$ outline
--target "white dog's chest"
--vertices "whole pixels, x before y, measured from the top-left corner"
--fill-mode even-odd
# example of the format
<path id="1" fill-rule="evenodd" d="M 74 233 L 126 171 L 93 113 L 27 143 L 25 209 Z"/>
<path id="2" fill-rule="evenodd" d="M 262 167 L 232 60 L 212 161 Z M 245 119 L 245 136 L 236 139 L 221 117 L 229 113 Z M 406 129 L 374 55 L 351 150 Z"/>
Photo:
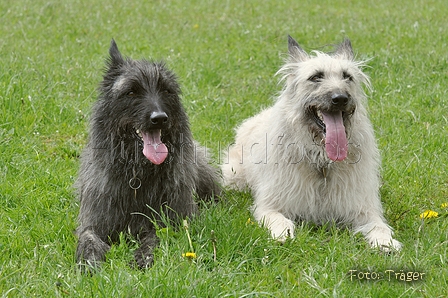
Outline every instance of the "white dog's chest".
<path id="1" fill-rule="evenodd" d="M 342 179 L 342 177 L 347 178 L 342 175 L 341 170 L 336 168 L 325 168 L 318 170 L 309 166 L 309 170 L 298 169 L 296 174 L 288 176 L 295 181 L 289 181 L 285 184 L 285 188 L 280 192 L 279 204 L 282 205 L 280 209 L 283 214 L 289 214 L 291 218 L 301 219 L 318 223 L 330 221 L 345 221 L 353 211 L 357 204 L 356 199 L 353 195 L 357 191 L 352 188 L 357 186 L 349 183 L 350 179 Z"/>

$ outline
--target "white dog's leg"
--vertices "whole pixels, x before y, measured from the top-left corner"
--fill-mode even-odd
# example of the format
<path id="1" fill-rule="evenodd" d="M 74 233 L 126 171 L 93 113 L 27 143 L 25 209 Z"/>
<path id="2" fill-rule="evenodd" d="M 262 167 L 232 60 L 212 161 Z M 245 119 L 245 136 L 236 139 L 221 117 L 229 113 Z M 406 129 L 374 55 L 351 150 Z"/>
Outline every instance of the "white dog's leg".
<path id="1" fill-rule="evenodd" d="M 243 156 L 242 147 L 234 145 L 229 147 L 227 152 L 224 153 L 224 159 L 222 165 L 221 164 L 223 184 L 233 189 L 242 190 L 247 189 L 247 183 L 244 171 L 243 162 Z"/>
<path id="2" fill-rule="evenodd" d="M 392 230 L 379 216 L 375 218 L 370 218 L 367 224 L 356 226 L 354 228 L 355 233 L 361 232 L 372 247 L 376 247 L 380 248 L 383 252 L 389 252 L 393 250 L 399 251 L 403 245 L 398 241 L 392 238 L 393 233 Z"/>
<path id="3" fill-rule="evenodd" d="M 267 212 L 258 214 L 255 211 L 255 219 L 262 225 L 266 227 L 270 230 L 272 238 L 281 242 L 283 242 L 288 238 L 294 238 L 294 231 L 295 227 L 294 222 L 287 218 L 282 214 L 276 211 Z"/>

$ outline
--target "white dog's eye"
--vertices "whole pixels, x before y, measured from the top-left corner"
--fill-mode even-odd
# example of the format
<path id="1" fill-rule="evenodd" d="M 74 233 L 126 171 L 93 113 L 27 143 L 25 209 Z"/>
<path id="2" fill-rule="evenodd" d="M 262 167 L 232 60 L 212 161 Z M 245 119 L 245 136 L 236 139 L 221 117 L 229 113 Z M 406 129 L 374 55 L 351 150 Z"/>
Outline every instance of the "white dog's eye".
<path id="1" fill-rule="evenodd" d="M 346 80 L 353 81 L 353 77 L 348 73 L 347 72 L 343 72 L 343 79 Z"/>
<path id="2" fill-rule="evenodd" d="M 321 72 L 318 73 L 310 77 L 308 80 L 314 82 L 319 82 L 324 78 L 324 74 Z"/>

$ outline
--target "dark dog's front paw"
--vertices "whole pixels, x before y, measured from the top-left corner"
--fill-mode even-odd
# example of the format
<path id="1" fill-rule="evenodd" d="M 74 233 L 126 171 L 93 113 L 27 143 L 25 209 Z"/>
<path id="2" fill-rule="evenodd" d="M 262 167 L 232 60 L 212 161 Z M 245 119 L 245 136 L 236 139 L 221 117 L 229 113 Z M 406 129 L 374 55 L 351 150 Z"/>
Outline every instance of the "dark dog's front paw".
<path id="1" fill-rule="evenodd" d="M 140 269 L 143 269 L 150 268 L 154 262 L 154 254 L 153 256 L 152 252 L 144 251 L 141 249 L 137 249 L 134 254 L 135 260 L 135 261 Z"/>
<path id="2" fill-rule="evenodd" d="M 151 232 L 141 235 L 140 236 L 140 246 L 134 253 L 135 260 L 139 268 L 142 269 L 150 268 L 153 264 L 154 261 L 153 250 L 158 244 L 159 241 L 156 235 L 155 231 L 149 231 Z"/>
<path id="3" fill-rule="evenodd" d="M 106 252 L 110 249 L 110 246 L 100 239 L 98 235 L 97 235 L 91 231 L 84 231 L 79 237 L 79 239 L 76 254 L 77 262 L 83 272 L 87 271 L 91 272 L 100 266 L 101 262 L 104 262 Z"/>
<path id="4" fill-rule="evenodd" d="M 141 247 L 135 251 L 134 255 L 137 266 L 141 269 L 144 269 L 149 268 L 153 265 L 154 259 L 153 253 L 152 252 L 152 248 L 145 246 L 146 247 Z"/>

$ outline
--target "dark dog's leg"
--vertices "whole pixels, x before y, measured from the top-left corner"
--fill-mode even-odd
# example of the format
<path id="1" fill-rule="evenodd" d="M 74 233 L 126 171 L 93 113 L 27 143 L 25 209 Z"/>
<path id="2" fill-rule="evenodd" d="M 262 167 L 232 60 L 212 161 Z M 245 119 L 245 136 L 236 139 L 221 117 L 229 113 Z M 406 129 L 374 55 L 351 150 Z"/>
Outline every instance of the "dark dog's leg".
<path id="1" fill-rule="evenodd" d="M 221 196 L 221 189 L 218 184 L 217 180 L 217 176 L 210 167 L 207 171 L 200 173 L 197 182 L 196 187 L 196 191 L 199 198 L 206 201 L 217 201 L 217 197 Z"/>
<path id="2" fill-rule="evenodd" d="M 78 264 L 82 266 L 86 265 L 90 267 L 99 267 L 100 262 L 104 261 L 106 252 L 110 249 L 110 246 L 106 243 L 92 230 L 88 229 L 79 234 L 78 246 L 77 247 L 76 256 Z"/>
<path id="3" fill-rule="evenodd" d="M 220 181 L 218 171 L 210 165 L 206 157 L 208 153 L 204 147 L 198 147 L 196 160 L 198 168 L 198 173 L 196 183 L 196 192 L 199 198 L 206 201 L 211 201 L 213 198 L 216 202 L 218 197 L 222 191 L 219 185 L 218 181 Z"/>
<path id="4" fill-rule="evenodd" d="M 154 257 L 153 254 L 153 249 L 159 244 L 159 240 L 154 229 L 150 231 L 139 235 L 140 239 L 140 246 L 134 253 L 135 260 L 139 268 L 143 269 L 148 268 L 152 266 Z"/>

